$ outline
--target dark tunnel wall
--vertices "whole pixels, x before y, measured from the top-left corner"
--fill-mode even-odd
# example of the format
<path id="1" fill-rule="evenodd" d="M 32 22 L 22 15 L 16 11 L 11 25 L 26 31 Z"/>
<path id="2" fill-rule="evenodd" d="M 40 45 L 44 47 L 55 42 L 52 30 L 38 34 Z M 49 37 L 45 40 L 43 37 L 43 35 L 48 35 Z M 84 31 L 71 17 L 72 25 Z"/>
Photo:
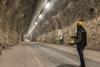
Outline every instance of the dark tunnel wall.
<path id="1" fill-rule="evenodd" d="M 28 29 L 30 22 L 31 19 L 35 8 L 35 3 L 37 3 L 33 1 L 35 0 L 0 0 L 0 43 L 5 44 L 13 45 L 19 42 L 20 40 L 21 42 L 22 36 Z"/>
<path id="2" fill-rule="evenodd" d="M 75 24 L 77 21 L 78 20 L 81 18 L 84 20 L 84 27 L 86 28 L 88 35 L 88 48 L 97 49 L 95 50 L 100 50 L 100 29 L 99 31 L 100 25 L 100 0 L 58 0 L 57 2 L 50 12 L 46 15 L 46 19 L 40 22 L 42 24 L 38 25 L 38 28 L 37 26 L 36 30 L 34 34 L 38 36 L 36 39 L 37 41 L 41 42 L 54 43 L 58 43 L 57 40 L 57 31 L 58 29 L 62 29 L 63 30 L 64 38 L 64 42 L 65 44 L 69 42 L 70 42 L 71 38 L 70 40 L 70 35 L 71 37 L 74 33 Z"/>

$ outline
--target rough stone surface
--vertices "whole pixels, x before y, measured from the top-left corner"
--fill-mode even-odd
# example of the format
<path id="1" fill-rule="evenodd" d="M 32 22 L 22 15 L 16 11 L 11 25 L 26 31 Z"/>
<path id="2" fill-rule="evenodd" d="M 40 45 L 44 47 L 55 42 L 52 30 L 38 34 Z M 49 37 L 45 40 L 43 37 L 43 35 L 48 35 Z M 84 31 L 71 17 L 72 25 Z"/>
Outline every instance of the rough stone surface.
<path id="1" fill-rule="evenodd" d="M 22 36 L 27 30 L 29 26 L 31 18 L 33 14 L 36 1 L 34 4 L 34 0 L 0 0 L 0 43 L 4 44 L 8 44 L 11 45 L 15 44 L 19 41 L 21 41 L 22 37 Z"/>

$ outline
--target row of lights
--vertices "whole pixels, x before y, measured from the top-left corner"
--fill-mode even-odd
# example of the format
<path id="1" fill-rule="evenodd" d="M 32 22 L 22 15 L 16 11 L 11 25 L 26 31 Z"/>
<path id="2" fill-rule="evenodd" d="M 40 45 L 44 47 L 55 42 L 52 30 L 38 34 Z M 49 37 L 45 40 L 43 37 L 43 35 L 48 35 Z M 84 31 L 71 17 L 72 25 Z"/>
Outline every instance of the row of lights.
<path id="1" fill-rule="evenodd" d="M 42 10 L 49 10 L 51 7 L 51 2 L 48 1 L 50 0 L 46 0 L 45 3 L 45 8 L 44 6 Z M 37 20 L 36 20 L 33 26 L 32 25 L 32 29 L 31 27 L 29 31 L 28 30 L 28 35 L 32 35 L 31 34 L 35 28 L 38 24 L 38 21 Z M 40 13 L 38 17 L 38 20 L 39 20 L 43 19 L 44 15 Z"/>

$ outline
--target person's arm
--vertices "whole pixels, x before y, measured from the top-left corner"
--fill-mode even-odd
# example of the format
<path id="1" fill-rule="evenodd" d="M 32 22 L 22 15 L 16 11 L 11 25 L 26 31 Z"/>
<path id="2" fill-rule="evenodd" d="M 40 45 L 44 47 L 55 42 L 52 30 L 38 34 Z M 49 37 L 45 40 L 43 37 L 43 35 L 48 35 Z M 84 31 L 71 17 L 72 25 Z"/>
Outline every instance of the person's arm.
<path id="1" fill-rule="evenodd" d="M 78 32 L 77 39 L 76 39 L 74 44 L 76 44 L 80 42 L 81 42 L 82 38 L 82 33 L 80 32 Z"/>

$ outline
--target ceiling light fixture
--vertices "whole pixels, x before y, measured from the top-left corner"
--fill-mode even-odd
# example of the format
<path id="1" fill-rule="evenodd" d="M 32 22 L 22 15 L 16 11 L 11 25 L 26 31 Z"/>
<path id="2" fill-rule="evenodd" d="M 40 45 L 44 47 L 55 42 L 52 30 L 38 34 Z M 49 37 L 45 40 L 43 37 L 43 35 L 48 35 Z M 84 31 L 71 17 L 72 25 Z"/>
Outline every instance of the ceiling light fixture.
<path id="1" fill-rule="evenodd" d="M 52 3 L 48 2 L 45 7 L 46 9 L 50 9 L 51 5 L 51 4 Z"/>
<path id="2" fill-rule="evenodd" d="M 39 22 L 35 22 L 34 26 L 35 24 L 35 27 L 38 23 Z"/>
<path id="3" fill-rule="evenodd" d="M 39 19 L 42 19 L 43 17 L 43 15 L 41 13 L 39 16 Z"/>

